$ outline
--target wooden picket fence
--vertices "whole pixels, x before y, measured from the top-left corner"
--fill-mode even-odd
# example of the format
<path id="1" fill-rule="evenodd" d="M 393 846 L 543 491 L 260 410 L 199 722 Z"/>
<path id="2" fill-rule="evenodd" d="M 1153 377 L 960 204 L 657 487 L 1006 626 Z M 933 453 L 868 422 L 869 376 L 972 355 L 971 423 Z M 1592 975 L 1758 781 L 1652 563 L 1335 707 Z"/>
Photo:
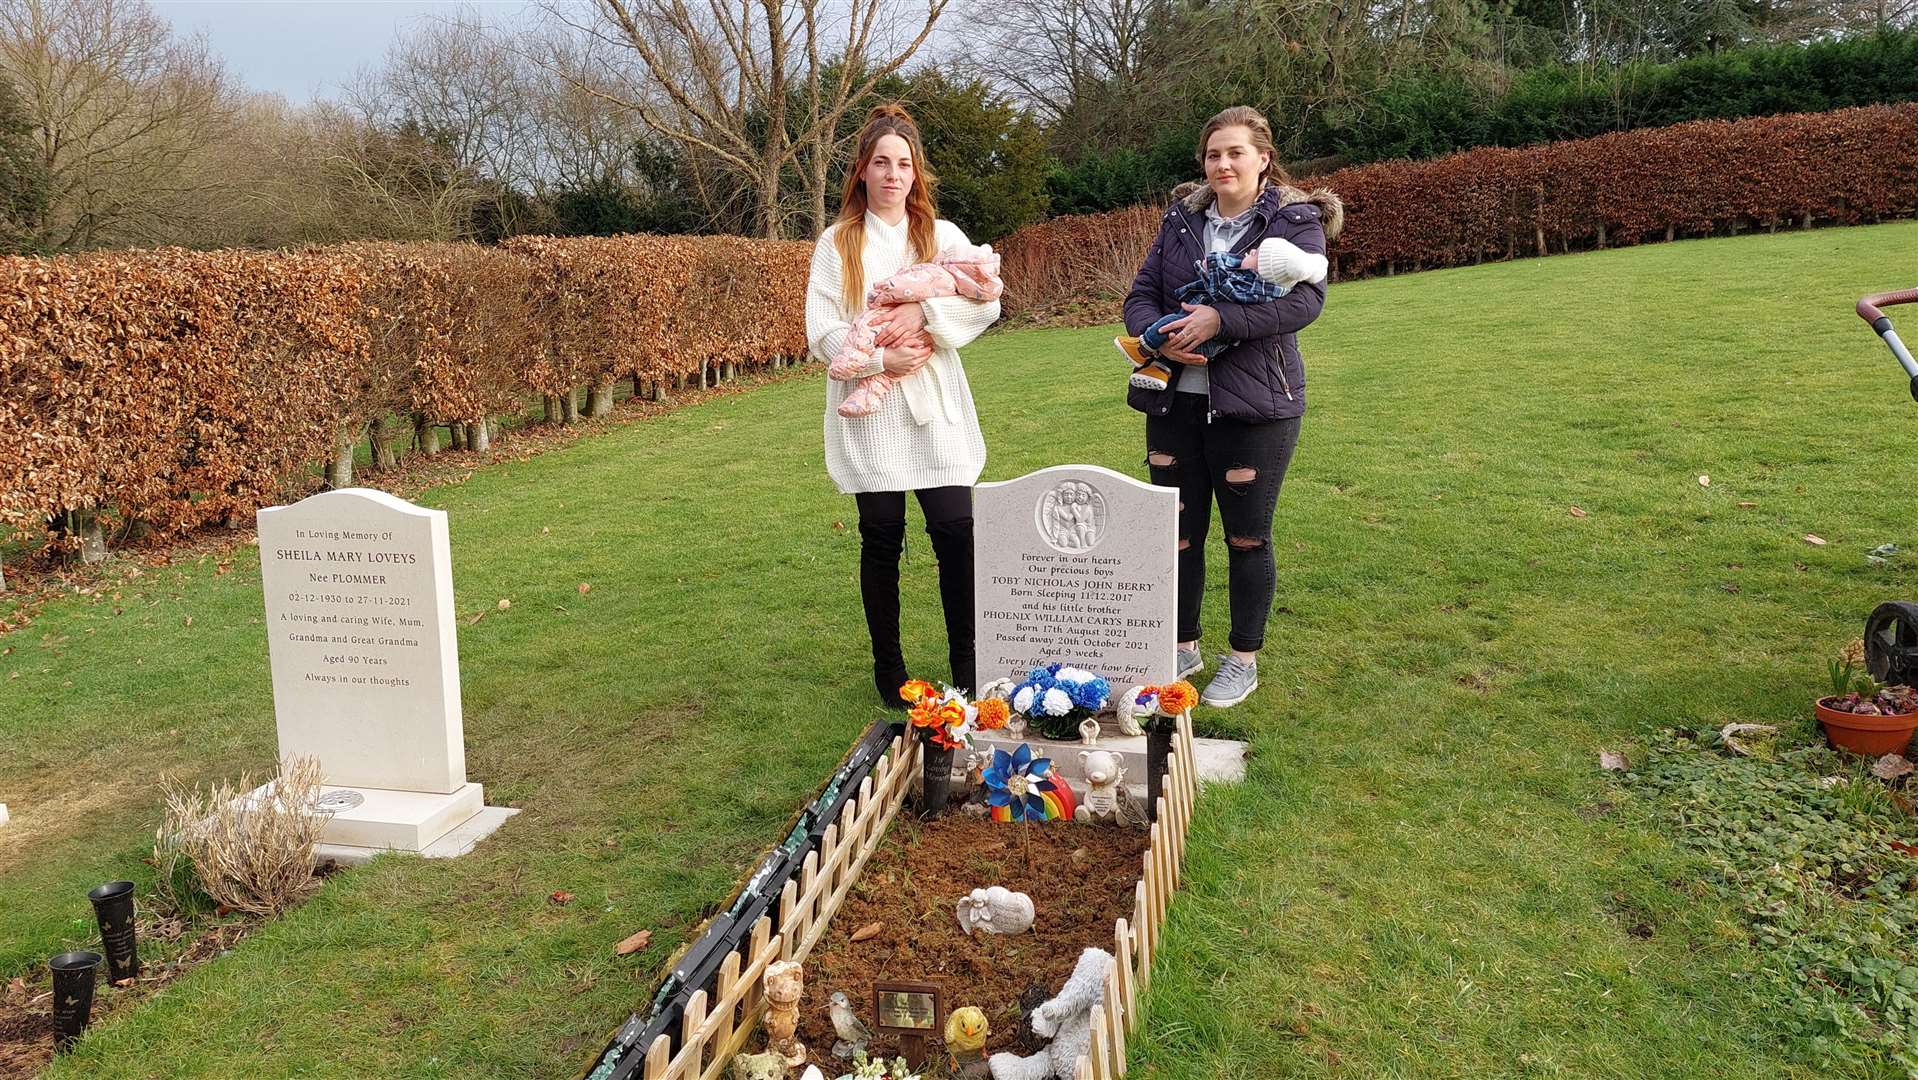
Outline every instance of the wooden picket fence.
<path id="1" fill-rule="evenodd" d="M 799 874 L 783 887 L 778 927 L 769 916 L 758 920 L 745 943 L 722 961 L 711 1000 L 703 989 L 692 996 L 683 1014 L 680 1051 L 672 1053 L 670 1037 L 661 1034 L 647 1050 L 642 1080 L 719 1080 L 755 1033 L 765 1007 L 761 978 L 767 967 L 779 960 L 804 960 L 822 936 L 906 798 L 911 780 L 921 767 L 921 746 L 898 737 L 806 860 Z M 1133 919 L 1117 919 L 1113 954 L 1117 961 L 1108 976 L 1102 1009 L 1093 1018 L 1091 1053 L 1079 1059 L 1075 1080 L 1103 1080 L 1125 1074 L 1125 1037 L 1134 1030 L 1171 894 L 1180 882 L 1189 820 L 1196 793 L 1190 715 L 1179 716 L 1173 747 L 1137 889 Z"/>
<path id="2" fill-rule="evenodd" d="M 1133 919 L 1116 919 L 1113 955 L 1116 962 L 1108 971 L 1100 1010 L 1093 1015 L 1089 1053 L 1079 1058 L 1074 1073 L 1075 1080 L 1109 1080 L 1126 1075 L 1126 1039 L 1137 1029 L 1143 996 L 1150 983 L 1152 962 L 1162 938 L 1163 924 L 1173 893 L 1181 883 L 1190 821 L 1198 790 L 1190 712 L 1178 716 L 1168 770 L 1156 807 L 1148 849 L 1143 856 L 1142 876 L 1136 887 Z"/>

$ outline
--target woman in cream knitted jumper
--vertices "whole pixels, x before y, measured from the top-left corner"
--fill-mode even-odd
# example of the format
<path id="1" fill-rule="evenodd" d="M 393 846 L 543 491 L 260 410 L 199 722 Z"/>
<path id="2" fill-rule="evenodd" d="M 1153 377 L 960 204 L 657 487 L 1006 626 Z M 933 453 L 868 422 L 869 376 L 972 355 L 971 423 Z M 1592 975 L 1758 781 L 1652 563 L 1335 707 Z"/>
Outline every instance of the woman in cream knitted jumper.
<path id="1" fill-rule="evenodd" d="M 886 705 L 904 707 L 897 691 L 908 675 L 899 638 L 899 569 L 904 543 L 907 492 L 916 495 L 937 560 L 953 685 L 974 689 L 971 490 L 985 464 L 985 449 L 969 386 L 957 352 L 998 319 L 999 303 L 947 297 L 887 308 L 870 369 L 855 373 L 855 378 L 886 371 L 901 381 L 876 412 L 866 417 L 841 417 L 836 409 L 857 382 L 828 380 L 824 418 L 824 452 L 827 471 L 839 490 L 857 498 L 861 538 L 861 595 L 872 643 L 876 688 Z M 820 237 L 813 259 L 807 293 L 807 335 L 812 354 L 826 362 L 838 355 L 870 285 L 967 239 L 957 227 L 936 217 L 930 192 L 933 184 L 916 126 L 902 108 L 885 105 L 875 110 L 860 134 L 839 220 Z M 857 252 L 859 267 L 849 268 L 848 252 Z"/>

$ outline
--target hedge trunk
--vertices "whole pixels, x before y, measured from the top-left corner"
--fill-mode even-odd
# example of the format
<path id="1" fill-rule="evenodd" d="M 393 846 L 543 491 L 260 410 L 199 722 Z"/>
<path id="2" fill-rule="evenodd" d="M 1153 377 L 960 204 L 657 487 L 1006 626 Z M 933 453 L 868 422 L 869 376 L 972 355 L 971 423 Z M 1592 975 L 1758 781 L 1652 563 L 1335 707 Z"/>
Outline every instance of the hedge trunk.
<path id="1" fill-rule="evenodd" d="M 545 408 L 545 422 L 552 424 L 558 424 L 564 421 L 563 413 L 558 395 L 552 394 L 547 394 L 543 397 Z"/>
<path id="2" fill-rule="evenodd" d="M 485 418 L 465 425 L 469 447 L 474 450 L 483 452 L 490 449 L 490 433 L 488 429 L 488 423 Z"/>
<path id="3" fill-rule="evenodd" d="M 359 432 L 350 432 L 339 435 L 336 439 L 332 461 L 328 465 L 325 476 L 326 485 L 331 491 L 352 487 L 354 479 L 354 452 Z"/>
<path id="4" fill-rule="evenodd" d="M 396 444 L 402 436 L 403 429 L 384 420 L 374 422 L 371 431 L 371 441 L 373 453 L 373 468 L 378 471 L 390 471 L 398 467 L 398 452 Z"/>
<path id="5" fill-rule="evenodd" d="M 427 456 L 436 455 L 440 450 L 437 425 L 433 423 L 423 414 L 415 414 L 416 443 L 420 452 Z"/>
<path id="6" fill-rule="evenodd" d="M 603 383 L 593 383 L 589 389 L 587 403 L 587 415 L 593 418 L 601 418 L 611 415 L 613 410 L 614 388 L 610 379 Z"/>
<path id="7" fill-rule="evenodd" d="M 577 387 L 567 390 L 561 397 L 562 413 L 563 422 L 567 424 L 579 423 L 580 415 Z"/>

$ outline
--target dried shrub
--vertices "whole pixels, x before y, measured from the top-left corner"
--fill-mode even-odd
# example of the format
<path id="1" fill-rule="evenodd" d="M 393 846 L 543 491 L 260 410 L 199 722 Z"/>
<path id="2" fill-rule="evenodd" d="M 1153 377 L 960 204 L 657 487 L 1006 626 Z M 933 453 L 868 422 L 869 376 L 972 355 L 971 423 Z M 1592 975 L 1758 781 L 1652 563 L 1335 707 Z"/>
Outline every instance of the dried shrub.
<path id="1" fill-rule="evenodd" d="M 1483 148 L 1428 161 L 1390 161 L 1339 170 L 1309 182 L 1337 192 L 1346 201 L 1346 228 L 1331 248 L 1335 276 L 1349 278 L 1761 228 L 1868 222 L 1918 212 L 1918 103 L 1731 121 L 1701 121 L 1523 149 Z M 1104 214 L 1062 218 L 1027 227 L 1002 241 L 1007 314 L 1013 316 L 1082 296 L 1122 297 L 1157 232 L 1161 209 L 1146 207 Z"/>
<path id="2" fill-rule="evenodd" d="M 274 918 L 299 902 L 314 887 L 315 849 L 328 816 L 313 809 L 325 783 L 318 759 L 303 757 L 284 762 L 277 777 L 256 796 L 255 785 L 244 775 L 236 784 L 221 781 L 199 790 L 164 781 L 166 808 L 155 846 L 155 866 L 161 871 L 160 892 L 179 910 L 189 910 L 196 900 L 184 890 L 178 867 L 190 863 L 200 891 L 227 909 Z"/>

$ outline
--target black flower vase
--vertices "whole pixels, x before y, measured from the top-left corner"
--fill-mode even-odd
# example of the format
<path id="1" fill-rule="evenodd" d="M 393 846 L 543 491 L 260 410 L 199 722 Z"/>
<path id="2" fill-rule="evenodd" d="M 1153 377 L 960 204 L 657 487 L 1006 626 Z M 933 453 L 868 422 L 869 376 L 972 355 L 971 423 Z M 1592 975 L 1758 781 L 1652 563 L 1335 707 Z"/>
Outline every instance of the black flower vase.
<path id="1" fill-rule="evenodd" d="M 108 967 L 109 982 L 118 983 L 138 976 L 139 964 L 135 934 L 134 883 L 130 881 L 114 881 L 96 887 L 87 894 L 93 905 L 100 928 Z"/>
<path id="2" fill-rule="evenodd" d="M 923 751 L 922 792 L 921 816 L 925 818 L 935 817 L 945 812 L 949 803 L 954 747 L 936 745 L 931 736 L 930 729 L 920 728 Z"/>
<path id="3" fill-rule="evenodd" d="M 1173 733 L 1168 727 L 1156 725 L 1146 729 L 1147 756 L 1147 811 L 1149 820 L 1156 821 L 1158 804 L 1163 787 L 1163 779 L 1166 774 L 1173 740 Z"/>
<path id="4" fill-rule="evenodd" d="M 104 958 L 97 952 L 77 951 L 56 955 L 49 960 L 53 983 L 53 1001 L 52 1010 L 56 1052 L 64 1052 L 77 1040 L 88 1025 L 93 1001 L 96 973 Z"/>

